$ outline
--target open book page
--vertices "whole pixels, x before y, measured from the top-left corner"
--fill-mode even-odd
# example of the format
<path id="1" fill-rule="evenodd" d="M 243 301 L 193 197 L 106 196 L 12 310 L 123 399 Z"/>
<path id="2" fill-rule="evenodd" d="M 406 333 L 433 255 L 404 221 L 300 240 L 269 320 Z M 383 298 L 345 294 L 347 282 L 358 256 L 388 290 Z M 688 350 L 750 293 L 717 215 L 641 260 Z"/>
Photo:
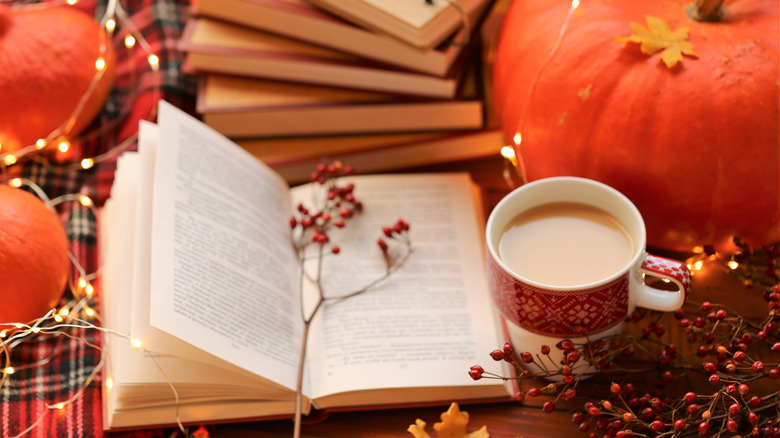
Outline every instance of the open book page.
<path id="1" fill-rule="evenodd" d="M 159 140 L 159 129 L 157 125 L 141 120 L 139 127 L 139 142 L 138 153 L 140 160 L 137 178 L 133 182 L 137 192 L 135 234 L 135 259 L 133 265 L 133 284 L 131 315 L 130 336 L 141 341 L 146 348 L 155 355 L 158 361 L 165 362 L 165 373 L 179 384 L 188 383 L 213 383 L 216 376 L 222 384 L 248 385 L 248 381 L 257 380 L 258 376 L 215 357 L 168 333 L 150 325 L 151 297 L 151 262 L 152 202 L 156 158 Z M 133 382 L 165 383 L 163 376 L 150 362 L 142 366 L 139 362 L 134 369 Z M 270 387 L 264 397 L 273 397 Z M 289 391 L 279 391 L 278 398 L 283 392 L 289 398 Z"/>
<path id="2" fill-rule="evenodd" d="M 478 210 L 482 207 L 474 202 L 471 182 L 467 174 L 431 175 L 382 175 L 354 177 L 355 196 L 365 204 L 365 211 L 349 221 L 343 230 L 335 230 L 330 239 L 341 247 L 340 254 L 326 258 L 324 286 L 327 295 L 334 296 L 356 290 L 382 275 L 385 269 L 382 254 L 376 244 L 383 226 L 392 226 L 399 217 L 409 222 L 413 252 L 404 266 L 370 292 L 342 301 L 331 301 L 314 320 L 309 346 L 309 374 L 313 396 L 319 407 L 350 402 L 344 398 L 319 399 L 340 392 L 382 388 L 428 388 L 425 394 L 417 395 L 431 400 L 411 400 L 408 391 L 396 391 L 394 400 L 373 398 L 374 404 L 437 400 L 443 393 L 435 393 L 432 387 L 466 386 L 452 396 L 483 396 L 486 385 L 506 396 L 506 390 L 494 381 L 474 381 L 467 375 L 471 365 L 496 366 L 490 371 L 501 373 L 500 365 L 484 360 L 488 351 L 502 344 L 496 327 L 486 283 Z M 308 199 L 308 188 L 304 186 L 291 190 L 294 203 Z"/>
<path id="3" fill-rule="evenodd" d="M 159 111 L 160 139 L 156 162 L 152 233 L 151 324 L 215 356 L 290 388 L 295 388 L 297 360 L 301 342 L 301 327 L 296 289 L 297 265 L 289 240 L 289 202 L 286 185 L 281 178 L 224 137 L 168 103 L 161 101 Z"/>

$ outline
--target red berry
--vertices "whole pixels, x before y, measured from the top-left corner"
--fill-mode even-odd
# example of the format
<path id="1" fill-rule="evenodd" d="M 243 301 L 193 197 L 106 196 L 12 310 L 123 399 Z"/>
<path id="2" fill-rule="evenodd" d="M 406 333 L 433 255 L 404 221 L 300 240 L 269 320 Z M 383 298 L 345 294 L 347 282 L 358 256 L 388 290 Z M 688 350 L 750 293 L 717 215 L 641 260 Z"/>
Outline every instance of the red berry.
<path id="1" fill-rule="evenodd" d="M 505 343 L 503 347 L 503 351 L 506 356 L 512 356 L 513 354 L 513 349 L 510 343 Z"/>
<path id="2" fill-rule="evenodd" d="M 550 413 L 554 411 L 555 409 L 555 403 L 551 401 L 548 401 L 543 404 L 543 409 L 546 413 Z"/>
<path id="3" fill-rule="evenodd" d="M 778 342 L 774 344 L 771 349 L 775 352 L 780 352 L 780 342 Z"/>
<path id="4" fill-rule="evenodd" d="M 778 379 L 779 376 L 780 378 L 780 370 L 776 369 L 771 369 L 768 374 L 771 379 Z"/>
<path id="5" fill-rule="evenodd" d="M 532 388 L 527 391 L 527 395 L 531 397 L 536 397 L 540 395 L 541 393 L 541 392 L 540 388 L 535 388 L 537 387 L 533 388 Z"/>
<path id="6" fill-rule="evenodd" d="M 716 385 L 720 383 L 720 379 L 719 375 L 715 374 L 713 374 L 709 376 L 709 379 L 708 379 L 711 384 Z"/>
<path id="7" fill-rule="evenodd" d="M 593 406 L 588 409 L 589 416 L 596 417 L 600 415 L 600 413 L 601 413 L 599 408 L 595 406 Z"/>
<path id="8" fill-rule="evenodd" d="M 338 246 L 332 246 L 331 250 L 333 254 L 339 254 L 340 252 L 340 247 Z"/>
<path id="9" fill-rule="evenodd" d="M 740 384 L 738 388 L 740 393 L 743 395 L 745 395 L 749 390 L 749 389 L 748 385 L 744 384 Z"/>
<path id="10" fill-rule="evenodd" d="M 729 415 L 730 415 L 734 417 L 738 416 L 740 412 L 740 408 L 739 404 L 735 403 L 731 404 L 728 409 Z"/>
<path id="11" fill-rule="evenodd" d="M 755 361 L 752 366 L 752 368 L 754 372 L 759 373 L 763 372 L 764 368 L 764 363 L 760 361 Z"/>
<path id="12" fill-rule="evenodd" d="M 341 220 L 334 222 L 334 225 L 338 228 L 343 228 L 345 226 L 345 222 Z"/>
<path id="13" fill-rule="evenodd" d="M 382 228 L 383 234 L 387 237 L 392 237 L 392 233 L 393 233 L 392 229 L 389 227 L 386 226 Z"/>
<path id="14" fill-rule="evenodd" d="M 717 370 L 717 368 L 714 363 L 710 362 L 703 363 L 704 371 L 711 374 L 716 372 Z"/>
<path id="15" fill-rule="evenodd" d="M 716 315 L 718 320 L 722 320 L 726 318 L 727 314 L 726 310 L 720 309 L 716 312 Z"/>
<path id="16" fill-rule="evenodd" d="M 752 425 L 756 425 L 758 423 L 759 419 L 758 415 L 753 412 L 750 412 L 748 415 L 748 420 Z"/>
<path id="17" fill-rule="evenodd" d="M 585 416 L 583 412 L 574 412 L 572 415 L 572 420 L 575 424 L 579 424 L 583 422 L 585 418 Z"/>
<path id="18" fill-rule="evenodd" d="M 748 402 L 751 408 L 756 408 L 760 405 L 762 401 L 761 397 L 757 396 L 754 396 L 750 398 Z"/>
<path id="19" fill-rule="evenodd" d="M 703 302 L 701 305 L 701 310 L 705 311 L 709 311 L 713 308 L 713 304 L 710 302 Z"/>
<path id="20" fill-rule="evenodd" d="M 621 386 L 620 385 L 616 383 L 612 383 L 610 387 L 610 391 L 612 394 L 617 395 L 619 394 L 621 390 Z"/>
<path id="21" fill-rule="evenodd" d="M 569 353 L 568 353 L 566 357 L 567 361 L 572 364 L 577 362 L 579 360 L 580 356 L 578 352 L 577 351 L 573 351 Z"/>
<path id="22" fill-rule="evenodd" d="M 681 419 L 677 419 L 679 420 L 676 420 L 673 426 L 675 430 L 680 431 L 684 429 L 686 425 L 686 424 L 685 420 Z"/>
<path id="23" fill-rule="evenodd" d="M 736 385 L 730 384 L 731 385 L 727 385 L 725 389 L 727 394 L 728 394 L 733 397 L 734 396 L 736 396 L 738 391 Z"/>
<path id="24" fill-rule="evenodd" d="M 738 422 L 733 419 L 728 419 L 727 423 L 727 428 L 730 432 L 734 433 L 737 432 L 738 426 Z"/>
<path id="25" fill-rule="evenodd" d="M 694 392 L 688 392 L 684 395 L 684 399 L 686 403 L 691 404 L 695 403 L 698 397 L 696 393 Z"/>
<path id="26" fill-rule="evenodd" d="M 515 398 L 517 401 L 522 403 L 524 401 L 525 397 L 525 393 L 521 391 L 520 391 L 515 394 Z"/>
<path id="27" fill-rule="evenodd" d="M 709 422 L 705 421 L 701 423 L 700 423 L 698 427 L 698 431 L 700 435 L 704 436 L 708 434 L 709 430 Z"/>
<path id="28" fill-rule="evenodd" d="M 742 351 L 738 351 L 734 353 L 733 358 L 735 362 L 740 363 L 744 361 L 746 357 L 746 354 Z"/>
<path id="29" fill-rule="evenodd" d="M 505 357 L 504 352 L 500 350 L 495 350 L 490 353 L 492 359 L 496 361 L 499 361 L 504 359 Z"/>
<path id="30" fill-rule="evenodd" d="M 474 380 L 480 380 L 482 377 L 482 372 L 481 372 L 477 370 L 473 369 L 469 371 L 469 373 L 470 377 Z"/>
<path id="31" fill-rule="evenodd" d="M 529 352 L 524 352 L 521 354 L 521 358 L 524 363 L 530 363 L 534 362 L 534 360 L 533 355 Z"/>
<path id="32" fill-rule="evenodd" d="M 544 355 L 548 355 L 549 354 L 551 350 L 549 346 L 547 345 L 542 345 L 541 349 L 541 353 Z"/>

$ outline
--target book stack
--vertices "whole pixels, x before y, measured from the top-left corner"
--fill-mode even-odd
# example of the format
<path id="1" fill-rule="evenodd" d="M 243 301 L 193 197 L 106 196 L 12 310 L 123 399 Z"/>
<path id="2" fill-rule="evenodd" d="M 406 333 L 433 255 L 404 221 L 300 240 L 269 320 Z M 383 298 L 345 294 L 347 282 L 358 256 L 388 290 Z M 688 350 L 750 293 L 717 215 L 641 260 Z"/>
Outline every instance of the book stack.
<path id="1" fill-rule="evenodd" d="M 198 0 L 178 47 L 186 53 L 185 70 L 201 76 L 197 110 L 205 123 L 235 141 L 295 184 L 306 179 L 313 166 L 323 160 L 341 159 L 362 172 L 376 172 L 442 162 L 480 158 L 496 154 L 505 142 L 500 131 L 486 123 L 486 102 L 479 30 L 495 0 Z"/>

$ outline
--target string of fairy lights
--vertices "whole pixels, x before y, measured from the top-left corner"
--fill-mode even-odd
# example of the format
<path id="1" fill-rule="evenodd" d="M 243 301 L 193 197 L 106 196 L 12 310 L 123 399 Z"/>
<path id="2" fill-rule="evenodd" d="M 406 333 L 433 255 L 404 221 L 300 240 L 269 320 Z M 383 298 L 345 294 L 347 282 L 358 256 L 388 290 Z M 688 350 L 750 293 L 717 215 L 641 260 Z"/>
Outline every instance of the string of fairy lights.
<path id="1" fill-rule="evenodd" d="M 142 350 L 151 358 L 170 387 L 177 411 L 176 420 L 180 429 L 185 430 L 178 418 L 179 395 L 157 362 L 140 340 L 98 325 L 101 319 L 95 307 L 95 288 L 93 284 L 100 272 L 100 266 L 93 272 L 87 272 L 72 251 L 68 254 L 76 275 L 70 275 L 68 283 L 71 298 L 59 308 L 54 308 L 41 317 L 29 322 L 0 322 L 0 350 L 0 388 L 18 371 L 46 365 L 54 358 L 49 356 L 34 363 L 12 363 L 12 349 L 36 337 L 48 337 L 59 336 L 76 340 L 99 352 L 101 359 L 88 375 L 80 388 L 66 399 L 45 402 L 45 409 L 32 423 L 14 437 L 22 437 L 39 426 L 50 412 L 64 409 L 78 400 L 105 365 L 105 351 L 81 334 L 85 330 L 94 330 L 126 340 L 132 348 Z M 0 143 L 0 180 L 13 187 L 31 189 L 53 212 L 64 203 L 77 203 L 76 208 L 87 208 L 93 216 L 97 217 L 97 209 L 92 199 L 85 194 L 68 194 L 50 199 L 42 188 L 32 180 L 18 177 L 8 178 L 9 169 L 28 160 L 41 162 L 48 166 L 55 166 L 43 158 L 47 154 L 68 152 L 75 143 L 96 137 L 114 128 L 135 102 L 135 87 L 131 87 L 131 94 L 117 118 L 77 137 L 71 132 L 75 122 L 82 113 L 89 97 L 106 71 L 108 46 L 117 32 L 122 29 L 121 41 L 128 53 L 128 70 L 132 75 L 136 73 L 133 51 L 140 48 L 146 56 L 149 70 L 154 74 L 159 74 L 160 60 L 118 0 L 110 0 L 99 23 L 104 30 L 99 41 L 98 55 L 95 61 L 95 73 L 88 87 L 66 120 L 44 137 L 40 138 L 33 144 L 24 146 L 14 151 L 4 152 Z M 76 172 L 90 169 L 97 164 L 114 158 L 136 143 L 137 132 L 95 156 L 81 158 L 79 162 L 67 162 L 56 166 L 65 172 Z M 78 4 L 78 0 L 30 5 L 21 7 L 49 7 Z M 160 96 L 158 81 L 153 81 L 152 91 L 155 96 Z M 113 381 L 109 375 L 103 383 L 109 391 L 113 386 Z M 153 119 L 156 115 L 156 105 L 152 105 L 148 118 Z M 129 83 L 136 82 L 134 75 Z"/>
<path id="2" fill-rule="evenodd" d="M 18 364 L 12 363 L 11 350 L 36 336 L 63 336 L 74 339 L 100 352 L 101 360 L 88 375 L 80 389 L 65 399 L 46 402 L 44 412 L 15 437 L 22 437 L 39 426 L 49 412 L 64 409 L 79 399 L 104 366 L 106 352 L 80 334 L 84 330 L 94 330 L 126 340 L 129 346 L 142 351 L 152 359 L 171 389 L 176 408 L 176 421 L 181 431 L 185 430 L 178 416 L 179 396 L 173 384 L 140 339 L 99 326 L 101 318 L 94 306 L 95 290 L 93 284 L 100 273 L 100 266 L 93 272 L 87 272 L 74 254 L 70 252 L 69 257 L 77 275 L 70 277 L 68 286 L 73 298 L 59 308 L 55 308 L 36 320 L 28 322 L 0 322 L 0 340 L 0 388 L 18 371 L 44 365 L 53 358 L 47 358 L 35 363 Z M 89 196 L 81 194 L 70 194 L 49 199 L 44 190 L 29 179 L 6 177 L 9 167 L 21 164 L 26 159 L 37 160 L 44 154 L 54 152 L 67 153 L 74 143 L 91 138 L 113 128 L 134 103 L 131 97 L 117 119 L 79 137 L 72 137 L 71 129 L 82 111 L 90 94 L 106 70 L 106 56 L 108 45 L 121 27 L 123 33 L 121 40 L 128 53 L 128 63 L 134 63 L 132 51 L 140 48 L 146 56 L 148 67 L 152 73 L 159 74 L 160 60 L 118 0 L 109 0 L 104 14 L 99 23 L 106 33 L 99 43 L 99 54 L 95 62 L 95 74 L 88 88 L 66 121 L 44 137 L 13 152 L 3 152 L 0 144 L 0 180 L 13 187 L 30 189 L 53 210 L 65 203 L 75 203 L 77 208 L 84 208 L 97 216 L 97 207 Z M 573 0 L 559 33 L 558 39 L 536 73 L 525 101 L 513 140 L 514 146 L 504 146 L 500 153 L 519 175 L 523 184 L 527 181 L 521 150 L 523 123 L 538 80 L 547 64 L 557 54 L 574 12 L 579 6 L 579 0 Z M 101 154 L 58 165 L 65 171 L 82 171 L 90 169 L 99 163 L 113 159 L 137 141 L 137 132 Z M 702 270 L 709 262 L 735 270 L 741 265 L 728 255 L 707 253 L 701 248 L 697 248 L 694 255 L 687 262 L 692 274 Z M 106 390 L 111 390 L 115 382 L 108 375 L 103 383 Z M 79 0 L 47 3 L 52 6 L 65 4 L 74 6 Z M 156 105 L 152 105 L 148 118 L 153 119 L 156 115 Z M 155 81 L 153 93 L 159 97 L 159 88 Z M 505 173 L 505 178 L 510 188 L 514 185 Z M 136 70 L 131 64 L 128 69 L 133 75 Z"/>

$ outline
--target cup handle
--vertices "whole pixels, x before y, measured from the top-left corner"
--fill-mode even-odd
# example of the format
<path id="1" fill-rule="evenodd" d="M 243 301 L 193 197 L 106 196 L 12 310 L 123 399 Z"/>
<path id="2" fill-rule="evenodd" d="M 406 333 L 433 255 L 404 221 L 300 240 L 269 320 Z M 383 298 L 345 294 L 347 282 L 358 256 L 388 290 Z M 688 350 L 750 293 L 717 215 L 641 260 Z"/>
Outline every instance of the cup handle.
<path id="1" fill-rule="evenodd" d="M 680 308 L 687 298 L 690 291 L 690 271 L 685 263 L 678 261 L 657 256 L 650 254 L 645 254 L 645 258 L 638 272 L 644 274 L 666 279 L 672 282 L 678 287 L 678 291 L 663 291 L 641 284 L 642 291 L 637 302 L 637 306 L 660 311 L 674 311 Z"/>

